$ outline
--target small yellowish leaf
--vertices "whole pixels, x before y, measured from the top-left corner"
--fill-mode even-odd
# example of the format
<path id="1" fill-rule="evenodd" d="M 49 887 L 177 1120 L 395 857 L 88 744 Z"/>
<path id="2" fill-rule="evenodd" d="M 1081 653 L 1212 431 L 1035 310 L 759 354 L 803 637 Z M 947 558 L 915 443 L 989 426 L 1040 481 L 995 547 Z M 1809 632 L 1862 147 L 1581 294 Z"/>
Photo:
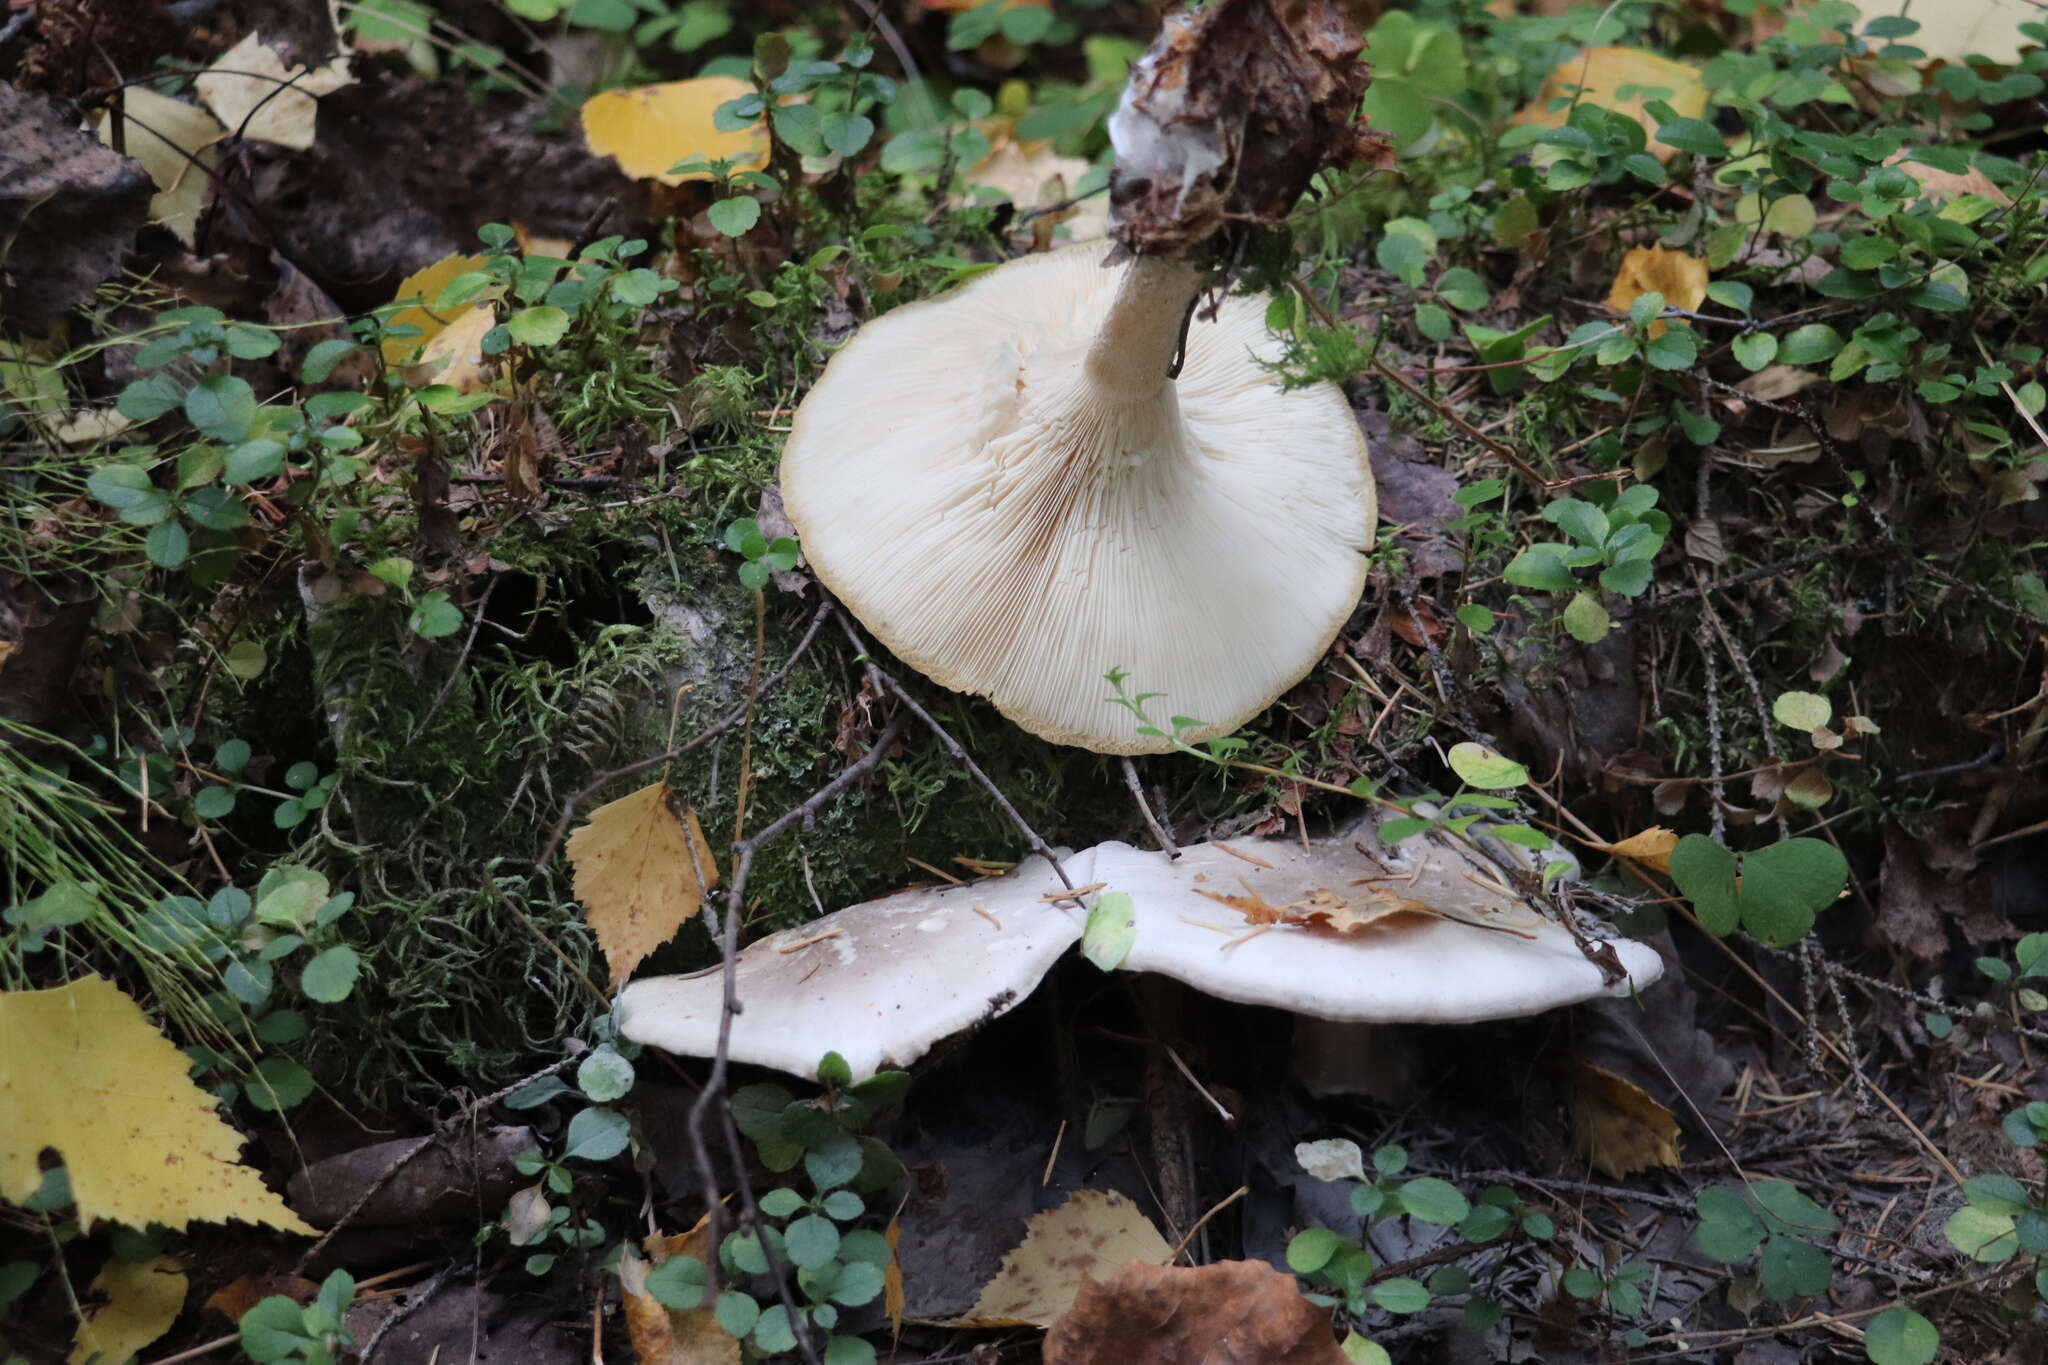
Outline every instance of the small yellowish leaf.
<path id="1" fill-rule="evenodd" d="M 1680 839 L 1674 830 L 1660 826 L 1652 826 L 1622 841 L 1595 846 L 1604 851 L 1640 864 L 1662 874 L 1669 874 L 1669 857 Z"/>
<path id="2" fill-rule="evenodd" d="M 406 277 L 393 295 L 394 301 L 416 299 L 420 301 L 395 311 L 389 320 L 391 326 L 416 328 L 419 334 L 387 339 L 381 345 L 387 364 L 399 365 L 430 341 L 454 320 L 477 309 L 473 304 L 448 312 L 435 312 L 433 306 L 440 292 L 459 276 L 482 269 L 486 261 L 479 255 L 451 255 L 433 263 Z"/>
<path id="3" fill-rule="evenodd" d="M 1563 62 L 1546 80 L 1534 101 L 1513 116 L 1512 123 L 1557 127 L 1567 122 L 1569 103 L 1553 108 L 1553 102 L 1577 99 L 1636 119 L 1651 136 L 1647 150 L 1667 162 L 1678 150 L 1653 138 L 1660 121 L 1644 108 L 1652 97 L 1646 91 L 1668 91 L 1663 97 L 1680 117 L 1700 118 L 1706 109 L 1706 91 L 1698 69 L 1641 49 L 1610 46 L 1586 49 Z"/>
<path id="4" fill-rule="evenodd" d="M 0 993 L 0 1141 L 0 1198 L 19 1204 L 37 1189 L 42 1179 L 39 1157 L 44 1148 L 56 1148 L 68 1171 L 81 1223 L 108 1218 L 140 1229 L 154 1222 L 178 1231 L 192 1221 L 237 1219 L 310 1235 L 311 1231 L 252 1170 L 237 1163 L 243 1138 L 216 1115 L 217 1099 L 190 1081 L 186 1056 L 151 1025 L 136 1002 L 103 977 L 87 976 L 56 988 Z"/>
<path id="5" fill-rule="evenodd" d="M 159 1256 L 146 1262 L 111 1260 L 94 1280 L 92 1287 L 106 1302 L 89 1310 L 77 1328 L 68 1365 L 121 1365 L 166 1333 L 181 1313 L 189 1284 L 180 1264 L 170 1256 Z"/>
<path id="6" fill-rule="evenodd" d="M 568 840 L 566 851 L 574 869 L 574 889 L 607 960 L 613 985 L 622 984 L 646 955 L 673 937 L 685 922 L 699 913 L 707 890 L 717 885 L 719 870 L 694 810 L 673 807 L 670 789 L 658 782 L 599 808 Z"/>
<path id="7" fill-rule="evenodd" d="M 130 85 L 121 92 L 123 150 L 140 163 L 158 189 L 150 204 L 150 220 L 169 229 L 188 247 L 194 245 L 198 215 L 211 185 L 208 173 L 218 157 L 214 145 L 226 134 L 221 124 L 204 108 L 162 95 L 144 86 Z M 114 146 L 115 122 L 111 109 L 100 116 L 95 129 L 100 140 L 108 146 Z"/>
<path id="8" fill-rule="evenodd" d="M 1680 1163 L 1678 1123 L 1667 1109 L 1629 1080 L 1607 1069 L 1580 1062 L 1573 1069 L 1570 1102 L 1574 1141 L 1578 1154 L 1606 1177 L 1618 1179 L 1648 1169 L 1676 1169 Z"/>
<path id="9" fill-rule="evenodd" d="M 495 311 L 489 306 L 468 307 L 434 334 L 420 351 L 416 361 L 406 368 L 406 379 L 416 387 L 432 384 L 448 385 L 461 393 L 474 393 L 485 387 L 485 358 L 481 348 L 484 336 L 495 326 Z"/>
<path id="10" fill-rule="evenodd" d="M 734 131 L 719 130 L 713 120 L 718 106 L 753 92 L 751 84 L 735 77 L 718 76 L 606 91 L 592 97 L 582 106 L 581 119 L 585 140 L 594 154 L 613 158 L 627 176 L 673 185 L 712 178 L 708 169 L 672 174 L 670 168 L 692 156 L 733 161 L 740 170 L 759 170 L 766 166 L 769 154 L 767 133 L 762 122 Z"/>
<path id="11" fill-rule="evenodd" d="M 1705 260 L 1683 252 L 1656 246 L 1631 248 L 1625 255 L 1606 301 L 1608 307 L 1623 315 L 1640 296 L 1652 292 L 1660 293 L 1668 306 L 1696 312 L 1707 296 L 1708 266 Z M 1663 334 L 1668 324 L 1660 319 L 1649 324 L 1648 335 L 1653 338 Z"/>
<path id="12" fill-rule="evenodd" d="M 1024 1240 L 1006 1256 L 999 1271 L 967 1314 L 942 1324 L 955 1327 L 1049 1326 L 1069 1310 L 1087 1278 L 1100 1278 L 1131 1260 L 1161 1266 L 1172 1258 L 1172 1249 L 1156 1228 L 1130 1200 L 1114 1192 L 1086 1189 L 1075 1191 L 1063 1205 L 1036 1214 L 1029 1220 Z"/>

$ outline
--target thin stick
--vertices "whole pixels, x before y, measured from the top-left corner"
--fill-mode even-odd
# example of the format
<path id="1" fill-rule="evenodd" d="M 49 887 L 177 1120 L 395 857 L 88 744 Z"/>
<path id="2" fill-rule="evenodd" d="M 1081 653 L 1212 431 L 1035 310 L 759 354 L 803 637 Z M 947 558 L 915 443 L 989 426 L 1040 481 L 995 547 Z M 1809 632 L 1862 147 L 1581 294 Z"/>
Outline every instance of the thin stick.
<path id="1" fill-rule="evenodd" d="M 1072 890 L 1074 886 L 1051 847 L 1023 817 L 1002 791 L 948 731 L 898 682 L 875 663 L 872 653 L 845 612 L 841 610 L 834 615 L 853 646 L 868 675 L 878 687 L 888 691 L 929 729 L 990 795 L 1016 828 L 1024 835 L 1033 851 L 1048 862 L 1066 889 Z"/>
<path id="2" fill-rule="evenodd" d="M 1169 1257 L 1167 1264 L 1171 1264 L 1182 1256 L 1194 1238 L 1208 1222 L 1224 1209 L 1249 1193 L 1249 1185 L 1243 1185 L 1213 1206 L 1193 1223 Z"/>
<path id="3" fill-rule="evenodd" d="M 1119 761 L 1126 785 L 1137 804 L 1144 821 L 1158 845 L 1170 858 L 1177 859 L 1180 855 L 1179 849 L 1156 815 L 1142 788 L 1134 763 L 1129 756 L 1122 756 Z"/>

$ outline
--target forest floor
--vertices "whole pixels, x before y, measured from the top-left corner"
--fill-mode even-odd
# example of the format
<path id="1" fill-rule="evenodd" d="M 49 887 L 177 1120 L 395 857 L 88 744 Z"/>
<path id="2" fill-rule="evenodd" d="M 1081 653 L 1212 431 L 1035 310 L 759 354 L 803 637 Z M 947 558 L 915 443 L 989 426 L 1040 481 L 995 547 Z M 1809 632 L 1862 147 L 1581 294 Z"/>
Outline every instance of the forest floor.
<path id="1" fill-rule="evenodd" d="M 1122 760 L 1044 741 L 878 649 L 805 562 L 775 481 L 794 412 L 833 353 L 871 319 L 1104 228 L 1111 110 L 1160 17 L 1130 1 L 370 0 L 326 8 L 244 0 L 134 12 L 110 0 L 44 1 L 0 27 L 0 658 L 0 1361 L 553 1361 L 1193 1361 L 1180 1333 L 1263 1342 L 1235 1360 L 2028 1363 L 2048 1360 L 2048 1070 L 2048 553 L 2048 81 L 2048 14 L 2020 0 L 1959 0 L 1925 31 L 1890 5 L 1756 1 L 1365 5 L 1379 161 L 1323 172 L 1283 225 L 1246 238 L 1236 283 L 1264 295 L 1277 384 L 1339 386 L 1368 444 L 1381 520 L 1364 596 L 1314 670 L 1230 738 Z M 621 982 L 720 966 L 720 927 L 749 943 L 882 895 L 1007 871 L 1039 847 L 1302 849 L 1374 811 L 1447 848 L 1482 817 L 1524 856 L 1515 898 L 1655 949 L 1661 981 L 1522 1019 L 1378 1028 L 1347 1085 L 1304 1085 L 1313 1033 L 1280 1009 L 1166 990 L 1072 954 L 910 1070 L 867 1077 L 860 1037 L 815 1036 L 815 1078 L 672 1056 L 621 1035 Z M 589 850 L 630 817 L 668 860 L 606 875 Z M 1117 1248 L 1070 1265 L 1045 1249 L 1057 1235 Z"/>

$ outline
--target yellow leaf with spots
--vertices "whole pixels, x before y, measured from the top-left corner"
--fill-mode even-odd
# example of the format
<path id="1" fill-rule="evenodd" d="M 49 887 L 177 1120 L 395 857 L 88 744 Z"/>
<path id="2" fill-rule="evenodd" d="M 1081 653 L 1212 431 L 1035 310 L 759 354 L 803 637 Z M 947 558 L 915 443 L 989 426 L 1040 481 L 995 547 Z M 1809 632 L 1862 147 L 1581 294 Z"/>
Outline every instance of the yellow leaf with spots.
<path id="1" fill-rule="evenodd" d="M 1171 1260 L 1174 1252 L 1156 1228 L 1130 1200 L 1112 1191 L 1078 1190 L 1061 1206 L 1038 1213 L 1029 1220 L 1024 1240 L 1006 1256 L 999 1271 L 966 1315 L 942 1324 L 955 1327 L 1049 1326 L 1071 1308 L 1086 1278 L 1101 1279 L 1120 1266 L 1134 1261 L 1161 1266 Z"/>
<path id="2" fill-rule="evenodd" d="M 1632 248 L 1625 255 L 1606 302 L 1607 307 L 1624 314 L 1639 297 L 1653 291 L 1661 294 L 1667 306 L 1696 312 L 1706 297 L 1708 269 L 1706 260 L 1678 251 L 1653 246 Z M 1668 325 L 1661 319 L 1650 323 L 1648 334 L 1652 339 L 1663 334 Z"/>
<path id="3" fill-rule="evenodd" d="M 150 1024 L 137 1004 L 110 981 L 90 975 L 60 987 L 0 994 L 0 1198 L 18 1204 L 35 1192 L 42 1180 L 39 1155 L 53 1147 L 66 1167 L 81 1223 L 105 1218 L 142 1228 L 153 1222 L 178 1231 L 192 1221 L 243 1220 L 301 1233 L 312 1232 L 250 1168 L 237 1164 L 243 1138 L 216 1114 L 217 1099 L 190 1081 L 185 1055 Z"/>
<path id="4" fill-rule="evenodd" d="M 401 282 L 393 297 L 394 302 L 408 303 L 388 318 L 389 327 L 416 329 L 416 333 L 384 339 L 381 346 L 386 363 L 396 365 L 405 362 L 453 322 L 478 310 L 478 305 L 466 304 L 444 310 L 435 307 L 439 294 L 460 275 L 483 269 L 485 258 L 479 255 L 451 255 L 435 262 L 408 276 Z"/>
<path id="5" fill-rule="evenodd" d="M 566 851 L 574 869 L 574 889 L 607 960 L 613 985 L 622 984 L 646 955 L 667 941 L 701 909 L 706 892 L 718 883 L 718 868 L 695 812 L 678 804 L 665 784 L 657 783 L 601 807 L 569 838 Z"/>
<path id="6" fill-rule="evenodd" d="M 585 140 L 594 154 L 613 158 L 627 176 L 673 185 L 712 178 L 708 169 L 675 174 L 670 169 L 691 156 L 702 156 L 708 161 L 729 160 L 740 170 L 761 170 L 769 158 L 767 131 L 761 120 L 731 132 L 718 129 L 713 121 L 716 109 L 724 103 L 754 93 L 752 84 L 735 77 L 719 76 L 606 91 L 592 97 L 582 106 L 581 119 Z"/>
<path id="7" fill-rule="evenodd" d="M 147 1262 L 111 1261 L 94 1280 L 91 1288 L 106 1299 L 105 1304 L 88 1309 L 78 1327 L 68 1365 L 122 1365 L 169 1330 L 183 1309 L 188 1281 L 176 1259 L 161 1255 Z"/>
<path id="8" fill-rule="evenodd" d="M 1616 1180 L 1646 1169 L 1676 1169 L 1680 1164 L 1679 1127 L 1669 1111 L 1644 1091 L 1614 1071 L 1581 1062 L 1574 1067 L 1570 1103 L 1575 1149 L 1599 1172 Z"/>
<path id="9" fill-rule="evenodd" d="M 1588 48 L 1563 62 L 1546 80 L 1534 101 L 1513 116 L 1512 123 L 1554 127 L 1565 125 L 1574 101 L 1595 105 L 1636 119 L 1650 136 L 1647 150 L 1664 161 L 1676 155 L 1677 149 L 1654 139 L 1659 120 L 1644 107 L 1651 100 L 1664 99 L 1680 117 L 1700 118 L 1706 109 L 1706 92 L 1698 69 L 1644 50 L 1619 46 Z"/>
<path id="10" fill-rule="evenodd" d="M 1669 858 L 1680 838 L 1672 829 L 1654 825 L 1627 839 L 1615 843 L 1593 845 L 1601 850 L 1640 864 L 1662 874 L 1669 874 Z"/>

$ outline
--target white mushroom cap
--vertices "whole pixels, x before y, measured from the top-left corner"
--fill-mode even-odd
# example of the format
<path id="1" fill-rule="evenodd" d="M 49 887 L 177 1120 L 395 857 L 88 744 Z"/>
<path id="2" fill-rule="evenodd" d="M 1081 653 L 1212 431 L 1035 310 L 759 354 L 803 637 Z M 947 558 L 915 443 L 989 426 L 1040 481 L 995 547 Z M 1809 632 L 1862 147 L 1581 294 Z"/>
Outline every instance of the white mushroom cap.
<path id="1" fill-rule="evenodd" d="M 1360 597 L 1376 509 L 1364 442 L 1344 395 L 1327 383 L 1285 392 L 1260 362 L 1278 358 L 1262 298 L 1226 297 L 1215 320 L 1192 319 L 1179 378 L 1166 378 L 1199 277 L 1173 258 L 1141 257 L 1127 267 L 1104 267 L 1102 245 L 1085 245 L 1008 262 L 943 298 L 907 306 L 871 322 L 834 358 L 797 413 L 781 465 L 782 494 L 813 570 L 894 653 L 945 686 L 988 697 L 1013 722 L 1050 740 L 1115 754 L 1165 751 L 1167 741 L 1136 735 L 1134 718 L 1110 702 L 1103 674 L 1123 668 L 1134 691 L 1164 694 L 1153 715 L 1200 720 L 1196 738 L 1237 728 L 1313 668 Z"/>
<path id="2" fill-rule="evenodd" d="M 1216 842 L 1186 848 L 1178 861 L 1115 843 L 1098 846 L 1088 876 L 1133 897 L 1137 934 L 1122 968 L 1166 974 L 1214 996 L 1337 1021 L 1455 1023 L 1524 1016 L 1602 996 L 1626 996 L 1662 975 L 1663 961 L 1650 946 L 1623 939 L 1611 943 L 1628 975 L 1610 987 L 1565 929 L 1533 911 L 1490 867 L 1449 843 L 1424 836 L 1401 845 L 1404 856 L 1379 861 L 1350 838 L 1301 844 L 1284 840 L 1246 840 L 1225 846 Z M 1201 894 L 1252 895 L 1277 908 L 1305 902 L 1318 891 L 1361 901 L 1376 887 L 1458 918 L 1394 915 L 1347 936 L 1287 923 L 1258 929 L 1240 913 Z"/>
<path id="3" fill-rule="evenodd" d="M 1078 919 L 1041 897 L 1062 887 L 1044 859 L 1031 858 L 1006 877 L 957 887 L 909 891 L 842 910 L 799 927 L 767 936 L 744 949 L 737 961 L 737 995 L 744 1010 L 733 1019 L 728 1056 L 810 1079 L 825 1051 L 839 1051 L 857 1079 L 913 1062 L 940 1040 L 1009 1011 L 1034 989 L 1055 960 L 1082 933 Z M 628 984 L 619 1000 L 621 1031 L 629 1039 L 684 1055 L 710 1057 L 716 1048 L 723 997 L 723 973 L 713 969 L 691 975 L 648 978 Z"/>

